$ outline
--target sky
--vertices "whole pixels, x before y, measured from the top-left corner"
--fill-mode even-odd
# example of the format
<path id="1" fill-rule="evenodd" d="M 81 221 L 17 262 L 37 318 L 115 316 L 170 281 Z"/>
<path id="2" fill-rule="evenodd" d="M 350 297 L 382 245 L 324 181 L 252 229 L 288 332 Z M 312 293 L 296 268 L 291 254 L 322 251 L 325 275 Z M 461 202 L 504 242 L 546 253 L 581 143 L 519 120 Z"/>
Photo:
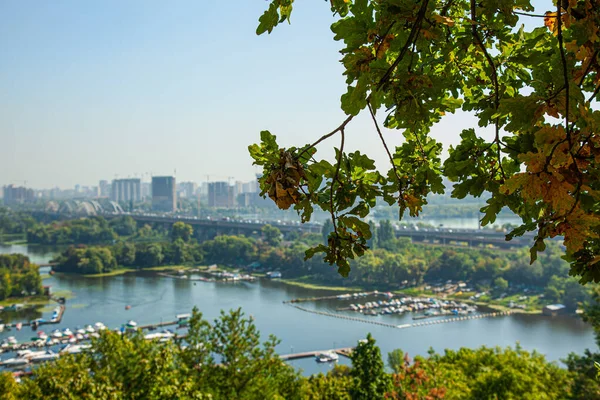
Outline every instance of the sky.
<path id="1" fill-rule="evenodd" d="M 96 2 L 75 0 L 0 0 L 0 185 L 12 184 L 38 188 L 73 188 L 76 184 L 93 186 L 103 179 L 138 177 L 148 181 L 151 175 L 175 175 L 178 181 L 252 180 L 259 170 L 253 165 L 246 146 L 259 141 L 260 130 L 270 130 L 283 146 L 306 144 L 337 127 L 345 117 L 340 108 L 340 96 L 347 90 L 338 52 L 342 45 L 334 41 L 329 27 L 334 20 L 327 2 L 322 0 L 296 1 L 291 24 L 279 25 L 271 35 L 256 36 L 257 20 L 269 3 L 263 0 L 206 1 L 106 0 Z M 364 112 L 347 128 L 347 150 L 359 149 L 374 158 L 381 169 L 388 170 L 387 158 L 368 114 Z M 446 146 L 456 144 L 462 129 L 476 126 L 475 118 L 462 112 L 446 117 L 431 133 Z M 385 130 L 384 134 L 391 147 L 401 144 L 401 132 Z M 329 158 L 336 142 L 325 142 L 318 154 Z M 545 10 L 549 1 L 538 1 Z"/>

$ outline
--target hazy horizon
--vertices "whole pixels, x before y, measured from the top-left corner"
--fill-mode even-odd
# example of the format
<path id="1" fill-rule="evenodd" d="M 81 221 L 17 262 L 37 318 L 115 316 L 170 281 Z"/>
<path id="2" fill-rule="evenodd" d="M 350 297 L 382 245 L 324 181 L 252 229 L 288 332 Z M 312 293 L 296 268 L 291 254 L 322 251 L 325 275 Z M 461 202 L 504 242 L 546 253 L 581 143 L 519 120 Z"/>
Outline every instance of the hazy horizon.
<path id="1" fill-rule="evenodd" d="M 0 68 L 0 141 L 4 150 L 0 162 L 0 185 L 14 184 L 37 188 L 93 186 L 103 179 L 138 177 L 148 181 L 150 175 L 175 175 L 178 181 L 234 180 L 249 181 L 258 172 L 247 153 L 247 146 L 258 141 L 260 130 L 270 129 L 284 146 L 308 143 L 337 126 L 344 118 L 338 102 L 346 87 L 339 60 L 341 44 L 334 41 L 329 27 L 333 19 L 327 2 L 296 3 L 291 25 L 283 24 L 270 35 L 255 36 L 257 21 L 268 3 L 263 1 L 233 3 L 180 1 L 175 5 L 153 0 L 120 2 L 113 0 L 96 3 L 66 0 L 50 2 L 7 1 L 0 4 L 0 50 L 4 56 Z M 363 112 L 347 129 L 347 150 L 359 149 L 374 158 L 381 169 L 388 169 L 387 158 L 368 115 Z M 460 130 L 477 126 L 475 117 L 463 113 L 448 116 L 433 129 L 433 136 L 447 146 L 458 142 Z M 401 144 L 401 132 L 385 131 L 390 147 Z M 318 155 L 330 157 L 337 139 L 324 144 Z M 487 131 L 477 127 L 478 133 L 486 135 Z"/>

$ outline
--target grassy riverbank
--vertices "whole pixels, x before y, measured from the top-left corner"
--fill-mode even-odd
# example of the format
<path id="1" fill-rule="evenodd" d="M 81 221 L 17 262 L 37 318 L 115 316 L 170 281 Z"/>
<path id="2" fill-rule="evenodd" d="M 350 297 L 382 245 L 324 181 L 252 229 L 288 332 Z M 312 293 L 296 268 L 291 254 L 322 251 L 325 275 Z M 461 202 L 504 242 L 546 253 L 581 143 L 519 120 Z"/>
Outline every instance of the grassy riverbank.
<path id="1" fill-rule="evenodd" d="M 357 287 L 350 287 L 329 285 L 319 281 L 312 280 L 309 278 L 298 278 L 296 279 L 278 279 L 276 280 L 288 285 L 293 286 L 314 290 L 323 290 L 345 292 L 353 292 L 364 291 L 364 289 Z M 258 274 L 254 274 L 252 275 L 258 276 Z"/>
<path id="2" fill-rule="evenodd" d="M 0 301 L 0 306 L 6 307 L 15 304 L 22 304 L 27 307 L 28 306 L 43 306 L 47 304 L 52 300 L 46 296 L 32 296 L 28 297 L 10 297 L 6 299 Z"/>
<path id="3" fill-rule="evenodd" d="M 116 276 L 125 274 L 133 272 L 141 272 L 145 271 L 162 272 L 175 271 L 182 270 L 186 271 L 187 270 L 196 268 L 200 269 L 204 269 L 207 267 L 202 266 L 166 265 L 164 266 L 159 266 L 140 269 L 132 268 L 119 268 L 109 272 L 97 274 L 87 274 L 82 276 L 89 278 L 96 278 L 103 277 Z"/>

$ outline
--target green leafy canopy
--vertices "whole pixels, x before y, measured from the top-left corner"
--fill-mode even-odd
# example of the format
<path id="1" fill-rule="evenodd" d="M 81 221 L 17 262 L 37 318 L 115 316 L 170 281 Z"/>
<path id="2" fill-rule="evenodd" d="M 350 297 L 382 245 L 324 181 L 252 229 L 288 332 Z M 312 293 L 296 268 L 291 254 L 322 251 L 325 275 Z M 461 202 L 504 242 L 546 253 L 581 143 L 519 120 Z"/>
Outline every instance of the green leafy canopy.
<path id="1" fill-rule="evenodd" d="M 337 19 L 330 28 L 340 44 L 347 90 L 341 97 L 341 107 L 348 117 L 333 131 L 302 147 L 281 148 L 271 132 L 261 132 L 261 143 L 250 146 L 250 155 L 265 172 L 260 181 L 261 191 L 283 209 L 292 207 L 308 222 L 315 206 L 329 212 L 334 226 L 327 243 L 306 251 L 307 258 L 323 251 L 325 260 L 338 266 L 340 274 L 349 274 L 348 259 L 363 255 L 372 232 L 363 220 L 379 198 L 399 206 L 399 217 L 419 215 L 429 193 L 443 193 L 442 176 L 454 182 L 452 197 L 489 195 L 482 223 L 491 224 L 505 206 L 521 217 L 524 223 L 510 233 L 506 239 L 536 230 L 536 239 L 531 252 L 532 262 L 545 247 L 544 239 L 563 236 L 572 275 L 580 277 L 581 282 L 600 281 L 600 136 L 600 113 L 597 109 L 600 89 L 600 5 L 591 0 L 562 0 L 540 15 L 527 0 L 476 1 L 472 0 L 332 0 L 328 3 Z M 390 168 L 385 174 L 377 170 L 371 157 L 358 151 L 352 153 L 344 152 L 345 128 L 361 112 L 368 112 L 373 120 L 373 139 L 379 137 L 389 158 Z M 430 136 L 430 129 L 448 113 L 460 110 L 476 115 L 480 128 L 463 130 L 460 144 L 449 149 L 449 157 L 442 163 L 442 145 Z M 280 22 L 289 21 L 294 0 L 273 0 L 259 20 L 258 33 L 271 32 Z M 386 109 L 385 127 L 399 130 L 405 139 L 403 145 L 389 149 L 374 115 Z M 339 140 L 334 161 L 316 160 L 317 147 L 330 138 Z M 539 26 L 530 31 L 518 26 L 520 17 L 537 21 Z M 492 141 L 481 138 L 477 129 L 491 127 L 495 133 Z"/>

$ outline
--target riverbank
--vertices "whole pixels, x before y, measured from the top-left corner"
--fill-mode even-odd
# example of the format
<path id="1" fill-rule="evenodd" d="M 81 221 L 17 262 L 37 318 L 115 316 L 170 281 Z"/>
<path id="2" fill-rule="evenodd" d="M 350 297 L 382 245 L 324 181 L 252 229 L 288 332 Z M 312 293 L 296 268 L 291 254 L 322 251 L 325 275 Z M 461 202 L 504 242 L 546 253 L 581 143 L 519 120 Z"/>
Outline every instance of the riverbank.
<path id="1" fill-rule="evenodd" d="M 186 271 L 192 269 L 205 269 L 205 266 L 195 266 L 173 265 L 167 265 L 163 266 L 159 266 L 146 268 L 129 268 L 125 267 L 116 269 L 108 272 L 96 274 L 88 274 L 66 273 L 62 272 L 58 274 L 72 275 L 76 275 L 81 276 L 88 278 L 95 278 L 115 276 L 121 275 L 133 272 L 145 272 L 149 271 L 154 272 L 160 272 L 177 271 L 181 270 Z"/>
<path id="2" fill-rule="evenodd" d="M 364 291 L 365 289 L 357 287 L 336 286 L 332 285 L 324 284 L 322 282 L 318 282 L 303 278 L 296 279 L 274 279 L 274 281 L 282 282 L 287 285 L 304 288 L 304 289 L 317 290 L 335 291 L 344 292 L 355 292 Z M 261 274 L 252 274 L 257 277 Z M 261 275 L 264 276 L 264 274 Z"/>

